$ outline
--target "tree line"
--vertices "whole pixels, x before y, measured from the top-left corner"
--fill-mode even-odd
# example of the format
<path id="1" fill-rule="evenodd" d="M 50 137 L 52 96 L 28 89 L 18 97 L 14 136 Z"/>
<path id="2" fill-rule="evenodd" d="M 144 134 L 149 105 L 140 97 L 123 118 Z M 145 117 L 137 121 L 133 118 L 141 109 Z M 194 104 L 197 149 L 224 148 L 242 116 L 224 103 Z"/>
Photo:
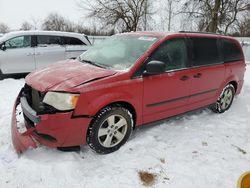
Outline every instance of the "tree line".
<path id="1" fill-rule="evenodd" d="M 87 27 L 79 24 L 75 24 L 75 23 L 62 16 L 57 13 L 50 13 L 44 20 L 40 21 L 36 19 L 31 19 L 31 21 L 24 21 L 19 29 L 20 30 L 26 31 L 31 30 L 38 30 L 57 31 L 74 32 L 87 34 L 88 35 L 111 35 L 115 33 L 112 31 L 99 31 L 95 25 L 91 27 Z M 6 33 L 12 30 L 10 28 L 7 24 L 1 23 L 0 23 L 0 33 Z"/>
<path id="2" fill-rule="evenodd" d="M 19 30 L 27 30 L 36 29 L 75 32 L 84 33 L 90 35 L 111 35 L 115 33 L 124 32 L 150 30 L 164 30 L 168 31 L 175 30 L 203 31 L 238 36 L 250 36 L 250 7 L 249 0 L 153 0 L 80 0 L 77 4 L 80 8 L 88 22 L 93 24 L 87 27 L 80 24 L 76 24 L 64 17 L 56 13 L 49 14 L 42 22 L 34 19 L 30 21 L 24 21 Z M 0 23 L 0 33 L 4 33 L 10 30 L 6 24 Z"/>

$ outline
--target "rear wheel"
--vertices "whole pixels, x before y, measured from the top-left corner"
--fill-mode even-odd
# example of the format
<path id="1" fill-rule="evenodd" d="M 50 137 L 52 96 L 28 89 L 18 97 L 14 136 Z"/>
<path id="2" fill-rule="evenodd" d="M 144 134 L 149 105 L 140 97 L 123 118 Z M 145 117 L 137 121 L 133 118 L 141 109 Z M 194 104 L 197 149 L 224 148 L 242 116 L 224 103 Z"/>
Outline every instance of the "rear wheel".
<path id="1" fill-rule="evenodd" d="M 113 152 L 119 149 L 128 139 L 131 134 L 133 125 L 132 116 L 130 112 L 126 109 L 122 107 L 114 106 L 108 106 L 101 110 L 98 114 L 94 119 L 88 131 L 88 133 L 87 142 L 92 149 L 98 153 L 105 154 Z"/>
<path id="2" fill-rule="evenodd" d="M 212 108 L 213 111 L 217 113 L 222 113 L 226 111 L 231 107 L 234 97 L 235 93 L 235 89 L 233 85 L 232 84 L 228 84 L 223 90 L 215 105 Z"/>

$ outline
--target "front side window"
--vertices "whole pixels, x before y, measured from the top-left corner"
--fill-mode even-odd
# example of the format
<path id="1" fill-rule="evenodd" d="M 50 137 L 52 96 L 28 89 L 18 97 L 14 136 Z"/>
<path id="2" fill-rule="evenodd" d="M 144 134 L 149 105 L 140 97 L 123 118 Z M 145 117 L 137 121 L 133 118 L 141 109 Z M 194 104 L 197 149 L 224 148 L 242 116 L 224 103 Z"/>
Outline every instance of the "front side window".
<path id="1" fill-rule="evenodd" d="M 56 45 L 60 45 L 62 44 L 61 39 L 61 37 L 59 36 L 54 36 L 42 35 L 38 35 L 37 38 L 37 45 L 40 46 L 45 47 L 43 46 Z"/>
<path id="2" fill-rule="evenodd" d="M 138 58 L 144 54 L 158 39 L 157 37 L 146 36 L 128 35 L 115 35 L 92 47 L 80 56 L 79 60 L 83 62 L 92 62 L 100 65 L 105 67 L 117 70 L 122 70 L 130 68 L 134 64 Z"/>
<path id="3" fill-rule="evenodd" d="M 31 47 L 31 36 L 18 36 L 20 37 L 16 37 L 9 40 L 5 42 L 6 49 L 10 49 L 19 48 Z"/>
<path id="4" fill-rule="evenodd" d="M 171 70 L 181 69 L 187 67 L 188 58 L 187 54 L 187 50 L 186 46 L 185 39 L 179 38 L 181 39 L 175 39 L 169 40 L 160 45 L 152 55 L 149 59 L 148 62 L 154 60 L 161 61 L 165 63 L 166 65 L 166 71 Z"/>
<path id="5" fill-rule="evenodd" d="M 192 53 L 192 57 L 193 65 L 196 66 L 200 66 L 214 64 L 220 63 L 219 50 L 218 52 L 217 39 L 215 38 L 200 38 L 196 37 L 198 38 L 190 38 L 192 43 L 193 48 Z"/>

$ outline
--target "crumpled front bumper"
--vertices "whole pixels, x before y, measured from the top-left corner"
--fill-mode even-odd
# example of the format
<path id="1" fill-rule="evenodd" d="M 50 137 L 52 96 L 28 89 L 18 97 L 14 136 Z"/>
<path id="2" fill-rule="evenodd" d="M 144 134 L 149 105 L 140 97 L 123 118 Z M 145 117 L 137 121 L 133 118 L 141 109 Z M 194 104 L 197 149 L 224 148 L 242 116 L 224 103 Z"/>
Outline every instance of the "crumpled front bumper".
<path id="1" fill-rule="evenodd" d="M 11 126 L 12 138 L 13 145 L 17 153 L 19 154 L 30 148 L 37 148 L 38 144 L 42 144 L 48 147 L 54 148 L 61 147 L 65 147 L 78 146 L 86 143 L 87 131 L 92 118 L 87 116 L 79 116 L 75 117 L 73 114 L 73 111 L 67 112 L 62 112 L 51 114 L 43 114 L 37 115 L 37 113 L 29 104 L 26 97 L 21 89 L 21 91 L 17 98 L 13 109 Z M 19 107 L 22 114 L 20 116 L 24 118 L 19 125 Z M 21 128 L 24 127 L 24 129 Z"/>
<path id="2" fill-rule="evenodd" d="M 17 126 L 17 119 L 16 117 L 17 113 L 16 109 L 17 107 L 20 103 L 20 97 L 18 97 L 15 102 L 15 104 L 13 108 L 12 115 L 11 127 L 12 141 L 14 147 L 17 153 L 19 154 L 30 148 L 36 148 L 37 146 L 36 142 L 34 140 L 31 135 L 33 128 L 27 129 L 27 131 L 23 133 L 20 133 Z"/>

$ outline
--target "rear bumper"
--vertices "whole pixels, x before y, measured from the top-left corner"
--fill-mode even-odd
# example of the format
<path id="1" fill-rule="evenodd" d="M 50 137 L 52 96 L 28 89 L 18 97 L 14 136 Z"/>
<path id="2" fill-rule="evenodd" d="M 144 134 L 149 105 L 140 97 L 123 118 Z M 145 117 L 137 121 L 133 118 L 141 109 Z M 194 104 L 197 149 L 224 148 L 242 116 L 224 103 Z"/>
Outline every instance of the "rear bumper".
<path id="1" fill-rule="evenodd" d="M 17 153 L 21 153 L 29 148 L 37 148 L 37 142 L 52 148 L 61 147 L 67 147 L 80 145 L 86 143 L 86 138 L 88 127 L 92 118 L 82 117 L 74 117 L 72 112 L 64 112 L 52 114 L 37 115 L 37 114 L 32 108 L 27 101 L 25 97 L 21 97 L 20 94 L 17 99 L 14 106 L 12 116 L 12 123 L 11 127 L 12 131 L 12 141 L 15 149 Z M 27 130 L 24 133 L 20 133 L 17 126 L 16 109 L 21 102 L 22 111 L 25 117 L 24 119 L 24 123 Z"/>

